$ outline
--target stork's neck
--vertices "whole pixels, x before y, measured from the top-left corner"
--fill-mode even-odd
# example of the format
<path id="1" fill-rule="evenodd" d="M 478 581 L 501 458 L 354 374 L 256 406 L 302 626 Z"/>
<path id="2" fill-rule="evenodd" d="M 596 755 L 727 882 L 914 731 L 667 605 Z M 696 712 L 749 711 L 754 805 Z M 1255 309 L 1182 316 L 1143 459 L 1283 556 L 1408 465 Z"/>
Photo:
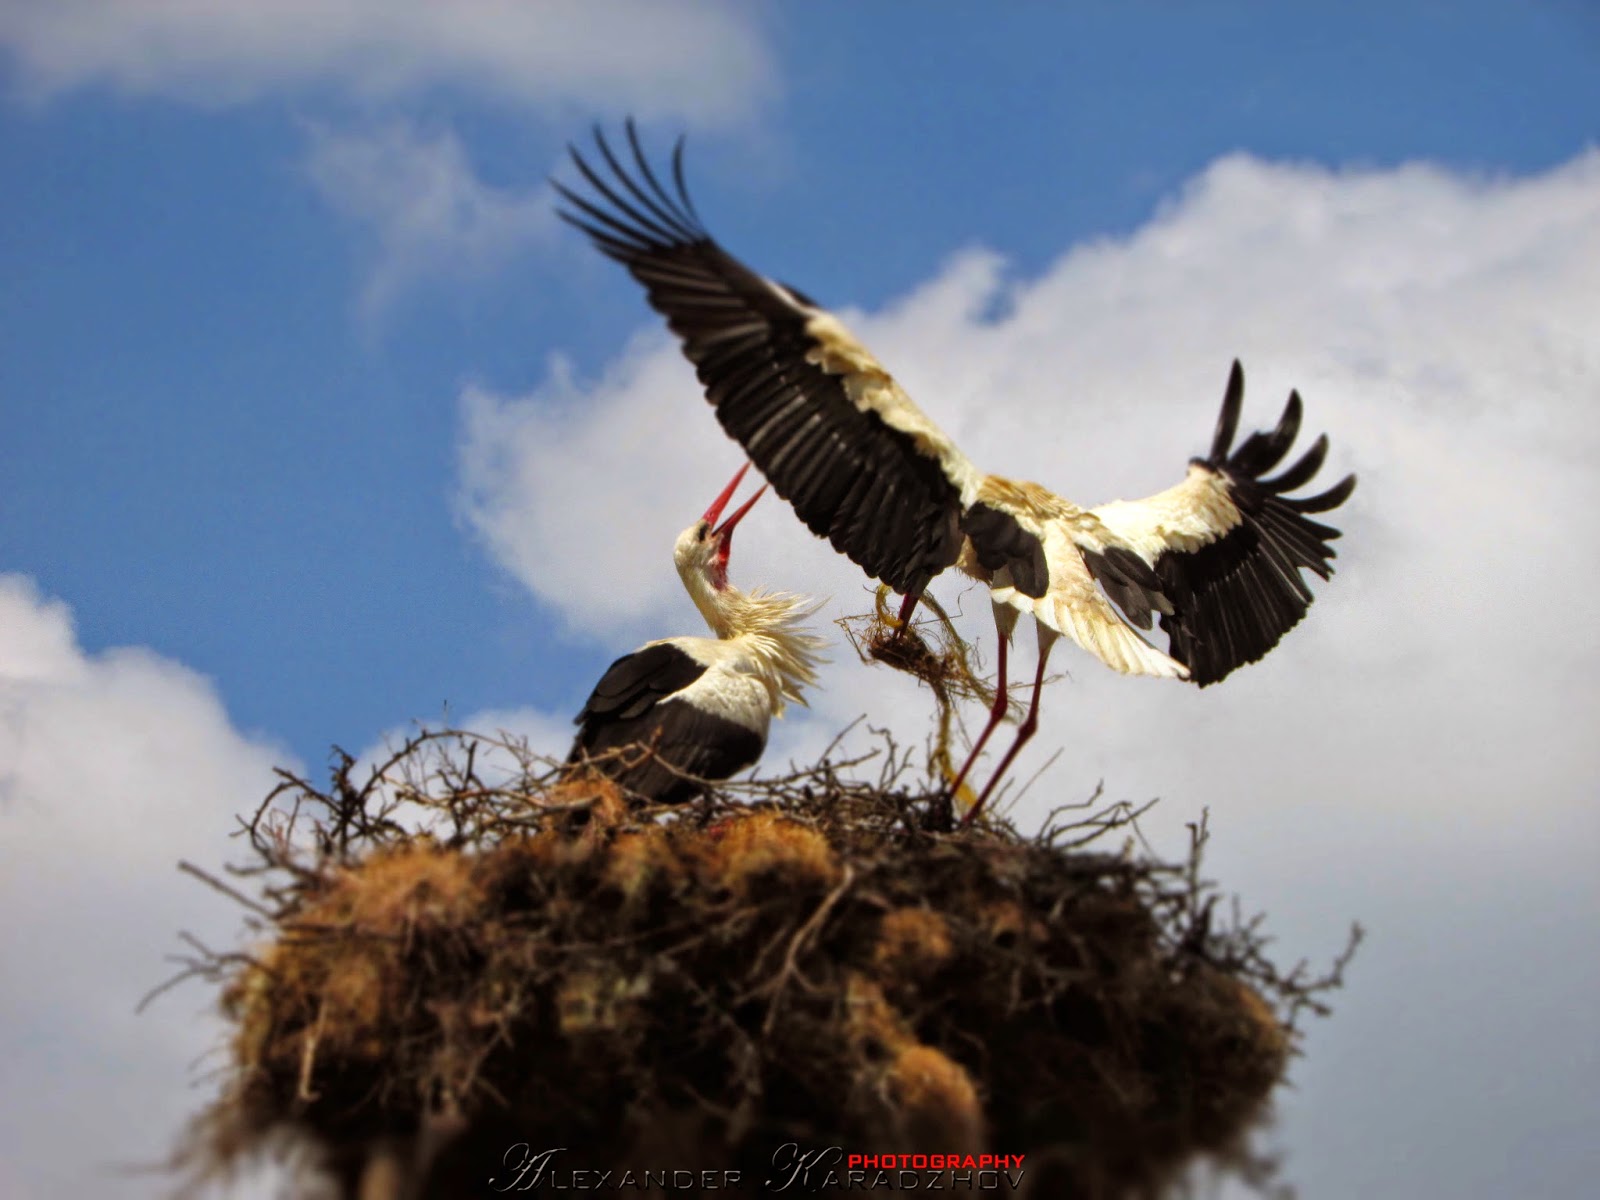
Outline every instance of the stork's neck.
<path id="1" fill-rule="evenodd" d="M 728 585 L 720 588 L 715 587 L 703 568 L 696 564 L 686 564 L 679 562 L 679 573 L 685 588 L 694 604 L 713 633 L 720 639 L 727 639 L 733 636 L 734 605 L 725 597 L 737 590 Z"/>
<path id="2" fill-rule="evenodd" d="M 772 691 L 774 711 L 781 714 L 784 699 L 804 703 L 800 688 L 815 682 L 823 641 L 808 632 L 803 621 L 815 612 L 818 604 L 804 597 L 778 593 L 745 592 L 729 584 L 716 589 L 702 572 L 694 571 L 683 574 L 686 588 L 708 625 L 720 640 L 738 643 L 745 652 L 741 657 Z"/>

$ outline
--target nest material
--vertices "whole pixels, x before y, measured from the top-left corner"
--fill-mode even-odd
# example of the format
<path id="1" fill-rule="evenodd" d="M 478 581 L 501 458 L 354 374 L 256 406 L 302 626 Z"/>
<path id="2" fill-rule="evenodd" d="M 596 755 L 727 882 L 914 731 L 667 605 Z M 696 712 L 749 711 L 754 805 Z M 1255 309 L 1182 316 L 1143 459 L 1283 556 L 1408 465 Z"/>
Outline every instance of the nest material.
<path id="1" fill-rule="evenodd" d="M 1296 1017 L 1339 979 L 1280 974 L 1264 957 L 1255 921 L 1216 931 L 1197 856 L 1179 867 L 1087 847 L 1137 815 L 1122 805 L 1083 808 L 1034 839 L 997 827 L 949 833 L 949 804 L 880 785 L 845 783 L 829 765 L 782 780 L 740 785 L 674 812 L 626 811 L 609 783 L 551 783 L 552 775 L 486 788 L 472 768 L 477 742 L 420 737 L 358 789 L 345 759 L 326 793 L 298 779 L 250 824 L 271 938 L 258 953 L 210 958 L 234 1032 L 229 1085 L 195 1128 L 190 1163 L 227 1166 L 291 1130 L 311 1138 L 348 1196 L 491 1196 L 511 1146 L 560 1147 L 568 1169 L 732 1168 L 759 1184 L 782 1143 L 855 1152 L 1025 1153 L 1024 1195 L 1101 1197 L 1155 1194 L 1197 1155 L 1237 1155 L 1290 1059 Z M 403 803 L 432 820 L 433 833 L 413 833 L 398 818 Z M 396 766 L 429 786 L 391 789 Z"/>
<path id="2" fill-rule="evenodd" d="M 936 719 L 928 750 L 929 775 L 948 784 L 959 774 L 952 748 L 960 721 L 959 708 L 964 701 L 983 711 L 993 709 L 996 685 L 986 677 L 976 649 L 961 636 L 948 612 L 931 594 L 924 593 L 919 602 L 920 609 L 930 615 L 903 625 L 888 606 L 889 588 L 883 584 L 876 587 L 872 612 L 843 617 L 836 622 L 864 664 L 880 664 L 915 678 L 929 689 L 936 705 Z M 1021 722 L 1026 711 L 1026 688 L 1011 688 L 1005 711 L 1013 721 Z M 965 780 L 956 799 L 963 812 L 972 808 L 978 795 Z"/>

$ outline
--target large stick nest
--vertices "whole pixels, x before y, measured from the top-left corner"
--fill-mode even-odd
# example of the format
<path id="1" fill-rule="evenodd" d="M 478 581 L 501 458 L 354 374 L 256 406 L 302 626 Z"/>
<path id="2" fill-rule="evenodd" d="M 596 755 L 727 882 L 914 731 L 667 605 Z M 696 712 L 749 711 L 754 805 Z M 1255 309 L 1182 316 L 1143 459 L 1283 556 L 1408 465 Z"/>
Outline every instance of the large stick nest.
<path id="1" fill-rule="evenodd" d="M 326 791 L 291 776 L 246 826 L 253 861 L 229 870 L 259 897 L 197 870 L 257 912 L 264 942 L 248 954 L 206 955 L 195 968 L 219 980 L 234 1033 L 224 1094 L 196 1124 L 187 1161 L 205 1171 L 238 1164 L 290 1132 L 309 1139 L 348 1196 L 498 1195 L 511 1146 L 560 1147 L 570 1168 L 738 1168 L 747 1184 L 767 1179 L 779 1147 L 1026 1154 L 1024 1192 L 1038 1197 L 1154 1195 L 1199 1154 L 1241 1159 L 1246 1133 L 1261 1116 L 1294 1048 L 1296 1022 L 1339 977 L 1279 972 L 1264 955 L 1258 920 L 1213 920 L 1216 898 L 1198 872 L 1205 830 L 1197 826 L 1188 862 L 1168 866 L 1136 851 L 1135 809 L 1095 802 L 1060 810 L 1036 838 L 999 825 L 951 833 L 948 802 L 896 787 L 906 762 L 890 744 L 877 782 L 847 782 L 830 763 L 781 779 L 726 786 L 679 810 L 628 809 L 607 781 L 566 781 L 525 751 L 516 776 L 491 785 L 477 766 L 484 740 L 453 733 L 419 736 L 358 784 L 354 763 L 341 757 Z"/>

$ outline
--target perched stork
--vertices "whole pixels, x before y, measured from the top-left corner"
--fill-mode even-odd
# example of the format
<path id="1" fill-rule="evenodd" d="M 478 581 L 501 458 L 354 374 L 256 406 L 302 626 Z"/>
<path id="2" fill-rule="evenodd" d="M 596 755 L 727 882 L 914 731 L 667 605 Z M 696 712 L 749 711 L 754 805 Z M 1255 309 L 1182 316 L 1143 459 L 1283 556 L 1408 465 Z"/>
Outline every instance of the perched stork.
<path id="1" fill-rule="evenodd" d="M 747 462 L 697 522 L 677 537 L 673 560 L 688 593 L 716 637 L 676 637 L 651 642 L 611 664 L 574 722 L 580 727 L 567 763 L 591 763 L 637 797 L 663 803 L 679 803 L 695 794 L 694 778 L 720 780 L 756 763 L 765 747 L 771 717 L 783 713 L 786 700 L 804 704 L 800 687 L 812 683 L 822 641 L 805 632 L 800 622 L 815 609 L 803 596 L 743 591 L 728 583 L 727 570 L 734 529 L 764 491 L 764 486 L 721 524 L 716 524 L 748 468 Z"/>
<path id="2" fill-rule="evenodd" d="M 1191 460 L 1184 482 L 1143 500 L 1083 509 L 1038 485 L 981 473 L 838 319 L 798 290 L 755 273 L 712 240 L 687 196 L 678 141 L 669 191 L 648 162 L 630 121 L 631 171 L 597 130 L 595 140 L 606 174 L 572 148 L 572 160 L 593 191 L 588 197 L 555 183 L 567 206 L 558 213 L 636 277 L 683 346 L 721 423 L 813 532 L 904 596 L 899 615 L 902 631 L 930 580 L 951 565 L 989 586 L 999 635 L 997 696 L 987 724 L 951 788 L 955 793 L 1007 709 L 1006 651 L 1019 614 L 1036 617 L 1039 651 L 1030 707 L 1016 739 L 966 818 L 972 820 L 1037 724 L 1039 693 L 1050 648 L 1062 633 L 1119 672 L 1214 683 L 1265 654 L 1300 620 L 1313 598 L 1300 569 L 1328 578 L 1337 531 L 1306 516 L 1342 505 L 1355 486 L 1352 475 L 1318 496 L 1288 496 L 1315 476 L 1328 452 L 1325 435 L 1279 476 L 1264 478 L 1288 452 L 1298 432 L 1303 402 L 1293 392 L 1274 431 L 1252 434 L 1233 449 L 1243 390 L 1243 371 L 1235 361 L 1209 455 Z M 1156 614 L 1170 645 L 1165 653 L 1141 636 Z"/>

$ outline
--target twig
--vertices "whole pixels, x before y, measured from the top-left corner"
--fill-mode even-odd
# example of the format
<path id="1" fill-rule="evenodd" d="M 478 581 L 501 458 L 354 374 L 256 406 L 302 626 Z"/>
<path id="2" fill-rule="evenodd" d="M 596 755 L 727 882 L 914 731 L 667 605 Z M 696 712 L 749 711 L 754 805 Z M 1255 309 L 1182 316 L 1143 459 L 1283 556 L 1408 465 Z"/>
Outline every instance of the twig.
<path id="1" fill-rule="evenodd" d="M 796 932 L 790 941 L 780 973 L 770 986 L 773 994 L 763 1026 L 763 1035 L 770 1034 L 776 1020 L 779 1003 L 788 980 L 792 975 L 809 991 L 815 991 L 814 987 L 799 970 L 796 961 L 801 947 L 820 927 L 834 907 L 853 883 L 855 875 L 854 868 L 846 863 L 840 882 L 824 899 L 811 916 Z"/>
<path id="2" fill-rule="evenodd" d="M 178 869 L 196 878 L 254 912 L 270 920 L 274 919 L 276 914 L 241 892 L 197 866 L 185 860 L 179 860 Z"/>

